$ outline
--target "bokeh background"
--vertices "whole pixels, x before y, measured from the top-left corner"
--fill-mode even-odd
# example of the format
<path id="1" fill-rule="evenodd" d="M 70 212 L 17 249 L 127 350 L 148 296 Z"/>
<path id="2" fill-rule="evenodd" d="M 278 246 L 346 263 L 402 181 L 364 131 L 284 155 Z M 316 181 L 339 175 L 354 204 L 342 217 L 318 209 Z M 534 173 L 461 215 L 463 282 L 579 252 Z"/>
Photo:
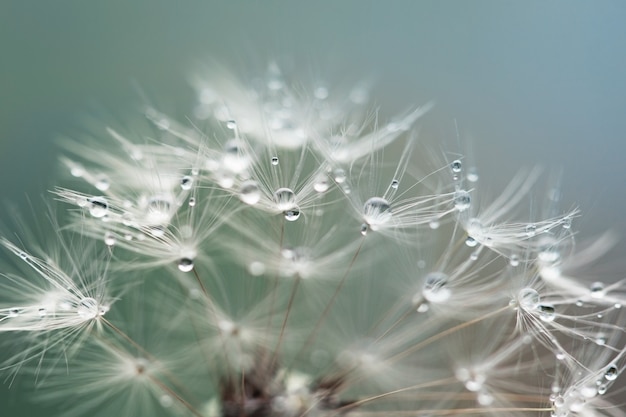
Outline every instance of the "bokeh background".
<path id="1" fill-rule="evenodd" d="M 331 86 L 370 80 L 374 86 L 374 99 L 386 116 L 433 99 L 437 107 L 428 117 L 426 133 L 432 140 L 456 144 L 456 123 L 464 146 L 454 152 L 469 149 L 480 170 L 482 183 L 498 190 L 521 168 L 540 164 L 549 172 L 561 172 L 564 207 L 579 205 L 584 215 L 575 226 L 587 236 L 611 229 L 626 237 L 626 2 L 622 0 L 466 1 L 431 0 L 379 1 L 354 0 L 344 1 L 109 1 L 105 2 L 2 0 L 0 4 L 0 186 L 2 201 L 24 203 L 27 193 L 34 199 L 46 194 L 58 172 L 56 139 L 65 135 L 75 135 L 87 116 L 104 114 L 120 120 L 136 117 L 138 104 L 147 99 L 159 108 L 182 118 L 191 108 L 193 93 L 187 78 L 210 60 L 250 72 L 263 71 L 270 60 L 288 60 L 301 70 L 303 79 L 322 78 Z M 35 412 L 21 407 L 24 399 L 2 386 L 0 390 L 0 415 L 25 416 Z M 2 223 L 11 223 L 4 209 L 0 208 Z M 623 257 L 625 244 L 617 248 L 616 258 Z"/>

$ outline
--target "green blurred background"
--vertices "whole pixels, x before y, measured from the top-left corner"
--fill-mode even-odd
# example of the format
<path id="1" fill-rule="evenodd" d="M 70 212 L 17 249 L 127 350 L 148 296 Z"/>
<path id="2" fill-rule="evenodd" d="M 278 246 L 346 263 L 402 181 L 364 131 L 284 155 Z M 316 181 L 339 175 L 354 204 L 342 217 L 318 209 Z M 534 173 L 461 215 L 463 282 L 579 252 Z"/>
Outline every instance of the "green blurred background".
<path id="1" fill-rule="evenodd" d="M 303 71 L 303 79 L 327 76 L 329 86 L 374 79 L 376 101 L 385 116 L 432 99 L 438 104 L 427 120 L 427 134 L 455 144 L 455 119 L 463 138 L 470 138 L 483 183 L 500 188 L 522 167 L 538 164 L 563 173 L 564 206 L 580 205 L 585 216 L 576 224 L 587 235 L 613 228 L 625 237 L 626 185 L 626 2 L 622 0 L 480 1 L 221 1 L 53 1 L 1 0 L 0 5 L 0 186 L 3 200 L 23 202 L 27 192 L 35 200 L 54 184 L 57 161 L 56 138 L 76 131 L 86 115 L 106 112 L 120 120 L 134 117 L 143 94 L 161 110 L 183 117 L 191 108 L 192 91 L 187 77 L 209 60 L 263 72 L 269 60 L 289 58 Z M 29 416 L 36 412 L 20 407 L 19 402 L 5 406 L 6 387 L 1 387 L 0 415 Z M 2 213 L 3 224 L 12 221 Z"/>

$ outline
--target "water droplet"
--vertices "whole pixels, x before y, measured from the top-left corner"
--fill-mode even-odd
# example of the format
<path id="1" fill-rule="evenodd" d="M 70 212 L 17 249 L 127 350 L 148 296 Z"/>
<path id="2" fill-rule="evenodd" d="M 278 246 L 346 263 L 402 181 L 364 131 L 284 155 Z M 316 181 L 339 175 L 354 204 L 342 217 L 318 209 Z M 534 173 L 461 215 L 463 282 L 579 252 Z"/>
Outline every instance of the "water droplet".
<path id="1" fill-rule="evenodd" d="M 91 215 L 96 218 L 101 218 L 107 215 L 109 207 L 107 200 L 103 197 L 92 197 L 87 199 L 89 204 L 88 208 Z"/>
<path id="2" fill-rule="evenodd" d="M 237 126 L 237 124 L 235 120 L 228 120 L 226 123 L 226 127 L 231 130 L 234 130 Z"/>
<path id="3" fill-rule="evenodd" d="M 324 100 L 328 97 L 329 93 L 327 88 L 322 86 L 318 86 L 320 87 L 315 88 L 314 93 L 314 97 L 319 100 Z"/>
<path id="4" fill-rule="evenodd" d="M 448 277 L 447 275 L 441 272 L 430 272 L 425 278 L 422 293 L 425 299 L 432 303 L 440 303 L 449 299 L 451 295 L 451 290 L 447 287 Z"/>
<path id="5" fill-rule="evenodd" d="M 170 218 L 170 212 L 172 204 L 170 196 L 162 195 L 156 195 L 149 198 L 147 205 L 147 214 L 146 219 L 149 223 L 154 224 L 160 224 L 168 222 Z"/>
<path id="6" fill-rule="evenodd" d="M 110 185 L 108 178 L 105 176 L 101 176 L 96 180 L 95 184 L 95 186 L 98 190 L 102 191 L 105 191 L 109 189 Z"/>
<path id="7" fill-rule="evenodd" d="M 13 308 L 9 310 L 8 317 L 16 317 L 20 315 L 22 311 L 18 308 Z"/>
<path id="8" fill-rule="evenodd" d="M 398 189 L 399 183 L 400 182 L 396 179 L 395 179 L 393 180 L 392 180 L 391 184 L 391 188 L 394 189 Z"/>
<path id="9" fill-rule="evenodd" d="M 43 317 L 47 315 L 47 311 L 45 307 L 44 309 L 43 307 L 38 309 L 38 315 L 41 317 Z"/>
<path id="10" fill-rule="evenodd" d="M 99 307 L 98 303 L 95 299 L 90 297 L 87 297 L 82 299 L 79 303 L 77 307 L 77 314 L 83 319 L 87 320 L 96 318 L 99 314 Z"/>
<path id="11" fill-rule="evenodd" d="M 180 185 L 183 190 L 190 190 L 192 187 L 193 182 L 193 178 L 190 176 L 186 175 L 182 177 Z"/>
<path id="12" fill-rule="evenodd" d="M 470 259 L 474 261 L 478 259 L 479 255 L 479 252 L 477 251 L 475 251 L 471 253 L 470 258 Z"/>
<path id="13" fill-rule="evenodd" d="M 562 227 L 565 229 L 570 229 L 572 225 L 572 219 L 571 217 L 567 217 L 563 219 L 561 223 L 562 223 Z"/>
<path id="14" fill-rule="evenodd" d="M 536 232 L 536 225 L 532 224 L 530 224 L 526 226 L 525 230 L 526 234 L 528 237 L 532 237 L 535 236 Z"/>
<path id="15" fill-rule="evenodd" d="M 545 264 L 552 264 L 557 262 L 560 258 L 560 253 L 558 249 L 557 241 L 551 236 L 546 236 L 541 239 L 539 243 L 539 247 L 537 256 L 539 261 Z"/>
<path id="16" fill-rule="evenodd" d="M 188 272 L 194 269 L 194 263 L 192 259 L 190 258 L 181 258 L 179 261 L 178 265 L 178 269 L 183 272 Z"/>
<path id="17" fill-rule="evenodd" d="M 477 397 L 477 401 L 479 405 L 484 406 L 488 406 L 490 405 L 494 402 L 494 398 L 490 393 L 485 391 L 481 391 L 478 395 Z"/>
<path id="18" fill-rule="evenodd" d="M 315 183 L 314 183 L 313 187 L 316 192 L 321 193 L 326 192 L 330 187 L 330 183 L 328 177 L 324 174 L 319 174 L 317 178 Z"/>
<path id="19" fill-rule="evenodd" d="M 416 311 L 420 313 L 424 313 L 428 311 L 430 307 L 429 304 L 425 303 L 421 303 L 417 308 Z"/>
<path id="20" fill-rule="evenodd" d="M 295 221 L 299 218 L 301 213 L 299 208 L 298 206 L 294 206 L 294 207 L 284 212 L 284 216 L 286 220 L 291 222 Z"/>
<path id="21" fill-rule="evenodd" d="M 278 210 L 282 211 L 284 212 L 293 208 L 296 206 L 296 198 L 295 194 L 291 189 L 287 188 L 278 188 L 274 193 L 274 201 Z"/>
<path id="22" fill-rule="evenodd" d="M 165 394 L 161 396 L 159 400 L 160 404 L 163 408 L 170 408 L 174 403 L 174 402 L 171 396 Z"/>
<path id="23" fill-rule="evenodd" d="M 241 140 L 235 139 L 231 139 L 224 144 L 224 154 L 222 160 L 223 167 L 233 173 L 239 173 L 243 171 L 248 167 L 250 160 L 245 152 L 245 145 Z"/>
<path id="24" fill-rule="evenodd" d="M 257 261 L 252 261 L 248 266 L 248 271 L 251 275 L 255 276 L 259 276 L 264 274 L 266 269 L 265 265 L 261 262 Z"/>
<path id="25" fill-rule="evenodd" d="M 374 230 L 376 230 L 377 226 L 381 225 L 390 221 L 392 216 L 391 206 L 387 200 L 379 197 L 372 197 L 365 202 L 363 210 L 363 217 L 366 223 Z"/>
<path id="26" fill-rule="evenodd" d="M 75 177 L 79 178 L 83 176 L 85 172 L 84 168 L 80 165 L 73 165 L 70 169 L 70 174 Z"/>
<path id="27" fill-rule="evenodd" d="M 595 282 L 591 285 L 590 289 L 591 293 L 591 297 L 598 299 L 603 298 L 605 294 L 605 288 L 603 283 L 601 282 Z"/>
<path id="28" fill-rule="evenodd" d="M 599 395 L 603 395 L 607 392 L 608 388 L 607 384 L 600 384 L 598 387 L 598 393 Z"/>
<path id="29" fill-rule="evenodd" d="M 261 196 L 261 192 L 259 188 L 257 183 L 253 180 L 246 180 L 240 185 L 239 196 L 240 200 L 246 204 L 250 205 L 254 205 L 260 201 Z"/>
<path id="30" fill-rule="evenodd" d="M 478 243 L 473 237 L 469 236 L 468 236 L 465 241 L 465 244 L 469 247 L 473 247 L 477 246 L 477 242 Z"/>
<path id="31" fill-rule="evenodd" d="M 511 255 L 509 259 L 509 264 L 514 267 L 519 265 L 520 261 L 519 262 L 519 257 L 516 255 Z"/>
<path id="32" fill-rule="evenodd" d="M 550 322 L 554 321 L 556 315 L 554 306 L 547 304 L 542 304 L 538 306 L 540 319 L 544 321 L 545 322 Z"/>
<path id="33" fill-rule="evenodd" d="M 104 241 L 105 245 L 110 246 L 114 246 L 116 242 L 116 239 L 114 234 L 110 232 L 105 232 L 104 237 Z"/>
<path id="34" fill-rule="evenodd" d="M 539 293 L 535 290 L 531 288 L 527 287 L 520 290 L 518 294 L 518 302 L 520 306 L 525 310 L 533 310 L 539 307 L 540 302 L 540 298 Z"/>
<path id="35" fill-rule="evenodd" d="M 454 160 L 451 164 L 451 169 L 453 173 L 460 173 L 462 169 L 462 164 L 460 160 Z"/>
<path id="36" fill-rule="evenodd" d="M 471 201 L 469 192 L 468 192 L 464 190 L 457 190 L 454 195 L 454 204 L 456 209 L 461 212 L 464 211 L 470 207 L 470 203 Z"/>
<path id="37" fill-rule="evenodd" d="M 360 231 L 361 235 L 365 236 L 366 235 L 369 228 L 367 224 L 363 223 L 360 228 Z"/>
<path id="38" fill-rule="evenodd" d="M 430 221 L 429 222 L 429 227 L 433 230 L 439 229 L 440 223 L 438 219 L 434 219 Z"/>
<path id="39" fill-rule="evenodd" d="M 191 207 L 194 207 L 196 204 L 196 198 L 194 197 L 190 197 L 188 201 L 188 205 Z"/>
<path id="40" fill-rule="evenodd" d="M 598 345 L 603 346 L 606 344 L 607 340 L 607 338 L 606 334 L 602 333 L 598 333 L 600 334 L 596 335 L 595 342 Z"/>
<path id="41" fill-rule="evenodd" d="M 340 184 L 345 182 L 346 180 L 346 174 L 344 170 L 340 168 L 337 168 L 334 172 L 334 179 L 336 183 Z"/>
<path id="42" fill-rule="evenodd" d="M 467 174 L 467 180 L 470 182 L 477 182 L 479 178 L 477 171 L 478 170 L 474 167 L 470 167 Z"/>
<path id="43" fill-rule="evenodd" d="M 604 377 L 607 381 L 613 381 L 618 378 L 619 372 L 619 371 L 616 365 L 610 365 L 605 372 Z"/>
<path id="44" fill-rule="evenodd" d="M 271 163 L 273 166 L 277 166 L 279 162 L 279 161 L 278 157 L 275 156 L 271 158 Z"/>

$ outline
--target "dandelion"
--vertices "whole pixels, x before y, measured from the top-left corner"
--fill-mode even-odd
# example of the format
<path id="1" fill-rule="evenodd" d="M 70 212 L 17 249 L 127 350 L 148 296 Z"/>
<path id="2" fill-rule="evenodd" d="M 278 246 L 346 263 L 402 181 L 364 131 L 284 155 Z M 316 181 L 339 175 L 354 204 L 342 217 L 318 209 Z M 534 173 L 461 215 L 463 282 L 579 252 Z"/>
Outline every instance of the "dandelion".
<path id="1" fill-rule="evenodd" d="M 66 139 L 61 163 L 66 173 L 52 193 L 68 213 L 63 222 L 52 222 L 54 232 L 42 242 L 23 230 L 0 238 L 7 257 L 0 270 L 0 335 L 7 344 L 0 361 L 11 382 L 18 374 L 33 375 L 33 400 L 58 405 L 63 416 L 103 415 L 206 417 L 275 417 L 500 415 L 504 416 L 615 417 L 624 413 L 617 388 L 625 365 L 626 335 L 623 327 L 624 281 L 600 273 L 593 266 L 615 241 L 609 233 L 590 243 L 579 243 L 574 221 L 579 210 L 561 211 L 555 193 L 537 203 L 538 169 L 521 173 L 497 197 L 489 199 L 482 182 L 459 154 L 444 164 L 430 157 L 419 123 L 433 105 L 427 104 L 388 119 L 367 107 L 370 92 L 359 86 L 341 91 L 320 80 L 308 85 L 271 63 L 266 74 L 247 83 L 219 70 L 193 80 L 198 98 L 188 122 L 178 121 L 148 105 L 129 129 L 105 123 L 92 136 Z"/>

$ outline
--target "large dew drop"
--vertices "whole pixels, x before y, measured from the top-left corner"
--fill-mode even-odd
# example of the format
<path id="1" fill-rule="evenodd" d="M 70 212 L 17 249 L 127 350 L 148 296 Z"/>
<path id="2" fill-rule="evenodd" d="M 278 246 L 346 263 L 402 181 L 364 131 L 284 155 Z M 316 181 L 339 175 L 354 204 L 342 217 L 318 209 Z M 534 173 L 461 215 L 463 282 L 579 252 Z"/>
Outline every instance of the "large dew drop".
<path id="1" fill-rule="evenodd" d="M 375 230 L 380 226 L 390 221 L 392 217 L 391 204 L 386 200 L 379 197 L 372 197 L 365 202 L 363 209 L 363 218 L 373 231 Z"/>
<path id="2" fill-rule="evenodd" d="M 91 215 L 96 218 L 101 218 L 107 215 L 109 207 L 107 200 L 103 197 L 93 197 L 88 199 L 88 208 Z"/>
<path id="3" fill-rule="evenodd" d="M 518 294 L 518 302 L 521 308 L 528 311 L 537 309 L 540 303 L 540 298 L 539 293 L 535 290 L 531 288 L 527 287 L 520 290 Z"/>
<path id="4" fill-rule="evenodd" d="M 448 300 L 451 295 L 451 290 L 447 287 L 448 281 L 448 277 L 445 273 L 439 272 L 433 272 L 426 275 L 422 290 L 422 293 L 425 299 L 432 303 L 440 303 Z"/>
<path id="5" fill-rule="evenodd" d="M 87 320 L 96 318 L 99 314 L 100 311 L 98 303 L 95 299 L 90 297 L 86 297 L 81 300 L 78 305 L 77 310 L 77 314 L 83 319 Z"/>
<path id="6" fill-rule="evenodd" d="M 179 261 L 178 265 L 178 269 L 183 272 L 189 272 L 194 269 L 194 264 L 193 259 L 189 258 L 181 258 Z"/>
<path id="7" fill-rule="evenodd" d="M 257 183 L 252 180 L 247 180 L 242 183 L 240 187 L 239 193 L 239 197 L 242 202 L 249 205 L 254 205 L 259 202 L 261 197 L 261 193 Z"/>

